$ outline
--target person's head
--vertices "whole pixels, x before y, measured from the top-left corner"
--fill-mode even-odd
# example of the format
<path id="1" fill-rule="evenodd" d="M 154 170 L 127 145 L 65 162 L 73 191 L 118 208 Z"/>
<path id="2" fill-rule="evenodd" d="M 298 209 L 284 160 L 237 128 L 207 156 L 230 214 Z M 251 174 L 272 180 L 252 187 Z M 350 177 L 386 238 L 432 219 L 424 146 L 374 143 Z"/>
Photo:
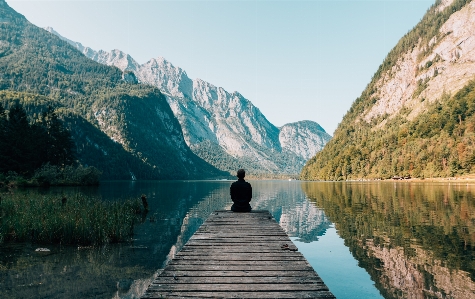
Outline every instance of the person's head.
<path id="1" fill-rule="evenodd" d="M 237 172 L 237 177 L 241 179 L 243 179 L 245 176 L 245 170 L 243 169 L 239 169 Z"/>

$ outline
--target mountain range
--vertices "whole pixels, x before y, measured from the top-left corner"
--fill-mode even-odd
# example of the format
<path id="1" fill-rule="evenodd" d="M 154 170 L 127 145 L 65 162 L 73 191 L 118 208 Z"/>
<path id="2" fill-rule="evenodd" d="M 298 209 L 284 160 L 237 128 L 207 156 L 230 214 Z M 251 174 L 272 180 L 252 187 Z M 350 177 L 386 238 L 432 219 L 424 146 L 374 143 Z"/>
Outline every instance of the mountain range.
<path id="1" fill-rule="evenodd" d="M 48 32 L 29 23 L 26 18 L 12 9 L 2 0 L 0 4 L 0 85 L 2 105 L 7 109 L 19 101 L 32 117 L 47 106 L 53 106 L 72 134 L 77 158 L 84 165 L 95 166 L 102 171 L 104 179 L 168 179 L 222 177 L 227 175 L 196 156 L 185 143 L 180 126 L 169 106 L 164 95 L 156 88 L 143 84 L 134 84 L 123 79 L 124 75 L 122 71 L 115 67 L 106 66 L 93 61 L 64 41 Z"/>
<path id="2" fill-rule="evenodd" d="M 97 51 L 62 36 L 51 27 L 45 29 L 71 44 L 92 60 L 103 64 L 117 67 L 129 75 L 131 80 L 156 86 L 165 96 L 175 116 L 180 123 L 185 141 L 194 153 L 217 168 L 233 173 L 237 168 L 247 168 L 255 174 L 298 174 L 306 160 L 315 155 L 331 138 L 320 125 L 310 120 L 287 124 L 279 128 L 270 123 L 257 107 L 238 92 L 230 93 L 223 89 L 200 79 L 190 79 L 184 70 L 174 65 L 162 57 L 154 58 L 143 64 L 139 64 L 129 55 L 116 49 L 109 52 L 101 50 Z"/>
<path id="3" fill-rule="evenodd" d="M 152 59 L 141 66 L 128 55 L 118 50 L 109 52 L 93 50 L 59 36 L 50 28 L 46 31 L 28 22 L 25 17 L 13 10 L 4 0 L 0 0 L 0 98 L 4 107 L 8 108 L 16 102 L 21 102 L 32 116 L 42 107 L 52 105 L 72 132 L 78 159 L 81 163 L 98 167 L 104 174 L 103 179 L 173 179 L 227 177 L 237 169 L 242 167 L 257 175 L 267 175 L 298 174 L 305 161 L 323 147 L 330 137 L 317 123 L 308 121 L 294 123 L 278 128 L 269 122 L 259 109 L 237 92 L 229 93 L 223 89 L 199 79 L 192 80 L 187 77 L 186 72 L 162 58 Z"/>
<path id="4" fill-rule="evenodd" d="M 322 151 L 308 161 L 301 174 L 301 179 L 319 180 L 380 179 L 411 176 L 421 178 L 458 176 L 473 173 L 475 167 L 475 3 L 467 0 L 443 0 L 435 2 L 416 26 L 404 36 L 389 53 L 360 97 L 356 99 L 338 127 L 332 139 Z"/>

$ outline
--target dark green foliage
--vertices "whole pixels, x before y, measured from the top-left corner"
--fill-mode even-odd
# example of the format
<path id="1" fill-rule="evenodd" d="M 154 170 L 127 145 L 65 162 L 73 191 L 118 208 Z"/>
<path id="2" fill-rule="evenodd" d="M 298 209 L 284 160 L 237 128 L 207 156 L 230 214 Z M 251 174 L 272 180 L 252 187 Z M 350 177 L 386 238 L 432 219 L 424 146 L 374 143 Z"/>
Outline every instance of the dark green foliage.
<path id="1" fill-rule="evenodd" d="M 333 137 L 321 152 L 307 162 L 300 175 L 301 179 L 322 180 L 339 180 L 365 178 L 389 178 L 396 175 L 400 176 L 431 177 L 460 175 L 472 172 L 472 166 L 475 161 L 475 137 L 474 132 L 475 118 L 471 107 L 475 100 L 473 92 L 475 84 L 471 83 L 451 99 L 447 95 L 440 99 L 440 104 L 435 104 L 429 107 L 429 111 L 420 115 L 412 121 L 408 121 L 403 110 L 399 116 L 390 117 L 384 115 L 367 123 L 358 118 L 374 104 L 376 99 L 372 97 L 376 90 L 376 82 L 391 69 L 402 55 L 420 43 L 430 53 L 429 41 L 435 36 L 439 37 L 439 29 L 452 14 L 462 8 L 469 1 L 463 0 L 456 0 L 442 12 L 437 12 L 436 5 L 432 6 L 417 26 L 405 35 L 388 55 L 361 96 L 357 98 L 335 132 Z M 413 96 L 419 95 L 427 86 L 427 82 L 421 80 Z M 385 119 L 384 129 L 374 127 Z"/>
<path id="2" fill-rule="evenodd" d="M 49 164 L 58 166 L 65 165 L 71 165 L 74 161 L 73 147 L 74 145 L 70 133 L 64 128 L 62 123 L 51 106 L 48 106 L 47 110 L 42 113 L 38 124 L 45 129 L 47 138 L 45 140 L 47 145 L 46 150 L 46 160 Z"/>
<path id="3" fill-rule="evenodd" d="M 77 185 L 81 186 L 94 185 L 98 185 L 101 177 L 101 172 L 97 168 L 89 166 L 88 168 L 81 165 L 76 166 L 70 165 L 60 167 L 47 163 L 37 170 L 35 172 L 31 180 L 27 181 L 25 185 L 32 186 L 48 186 L 52 185 L 59 186 L 73 186 Z"/>
<path id="4" fill-rule="evenodd" d="M 68 165 L 74 163 L 74 157 L 72 153 L 72 143 L 70 135 L 68 131 L 64 129 L 62 124 L 57 118 L 51 107 L 43 113 L 41 120 L 30 124 L 25 110 L 19 103 L 15 103 L 9 110 L 7 118 L 2 117 L 2 129 L 0 133 L 2 137 L 2 143 L 0 149 L 0 173 L 14 172 L 25 176 L 29 176 L 37 169 L 47 163 L 60 166 Z"/>

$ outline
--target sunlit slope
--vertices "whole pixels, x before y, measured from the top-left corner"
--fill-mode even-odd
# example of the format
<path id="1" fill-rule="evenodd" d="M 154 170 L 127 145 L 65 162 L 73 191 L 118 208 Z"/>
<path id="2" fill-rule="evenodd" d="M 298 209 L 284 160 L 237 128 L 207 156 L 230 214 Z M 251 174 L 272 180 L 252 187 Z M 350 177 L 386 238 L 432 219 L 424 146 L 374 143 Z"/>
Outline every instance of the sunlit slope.
<path id="1" fill-rule="evenodd" d="M 308 161 L 301 173 L 301 179 L 318 180 L 338 180 L 368 178 L 388 178 L 394 175 L 420 177 L 446 177 L 474 172 L 475 158 L 475 57 L 475 3 L 463 0 L 436 1 L 419 23 L 398 42 L 385 59 L 360 97 L 356 99 L 338 127 L 332 139 L 322 151 Z"/>
<path id="2" fill-rule="evenodd" d="M 52 101 L 52 106 L 67 109 L 78 118 L 76 122 L 84 125 L 72 125 L 73 135 L 77 151 L 83 153 L 78 156 L 81 163 L 99 168 L 104 174 L 104 179 L 132 178 L 143 179 L 181 179 L 214 177 L 224 174 L 196 156 L 185 143 L 180 125 L 163 95 L 157 88 L 136 83 L 132 75 L 112 66 L 107 66 L 90 60 L 68 43 L 44 30 L 33 25 L 7 5 L 4 1 L 0 0 L 0 90 L 25 93 L 43 96 L 42 101 Z M 5 100 L 21 100 L 22 94 L 16 99 L 9 93 Z"/>

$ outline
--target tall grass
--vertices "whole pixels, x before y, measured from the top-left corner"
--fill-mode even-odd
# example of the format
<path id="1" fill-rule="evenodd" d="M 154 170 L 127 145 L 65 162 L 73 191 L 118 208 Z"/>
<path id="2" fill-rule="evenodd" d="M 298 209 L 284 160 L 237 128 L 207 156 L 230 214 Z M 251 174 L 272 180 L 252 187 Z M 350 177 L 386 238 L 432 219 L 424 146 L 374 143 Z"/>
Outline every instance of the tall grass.
<path id="1" fill-rule="evenodd" d="M 79 194 L 72 198 L 63 198 L 56 196 L 33 194 L 0 194 L 0 243 L 8 241 L 30 241 L 38 243 L 52 243 L 71 244 L 92 245 L 125 241 L 133 235 L 133 230 L 136 219 L 136 212 L 141 209 L 138 200 L 128 200 L 124 202 L 106 202 Z"/>

